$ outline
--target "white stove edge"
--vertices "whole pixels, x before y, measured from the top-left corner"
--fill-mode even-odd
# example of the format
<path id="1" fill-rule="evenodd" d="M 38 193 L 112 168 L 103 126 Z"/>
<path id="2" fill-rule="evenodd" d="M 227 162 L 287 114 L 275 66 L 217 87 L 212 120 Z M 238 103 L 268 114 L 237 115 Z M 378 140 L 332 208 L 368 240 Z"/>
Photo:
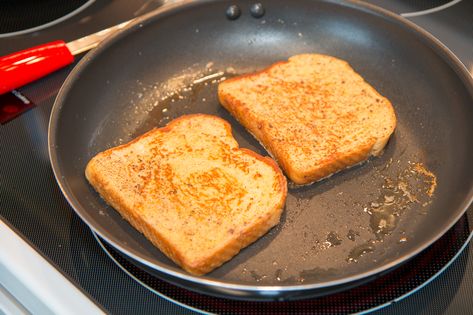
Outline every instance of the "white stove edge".
<path id="1" fill-rule="evenodd" d="M 0 314 L 62 314 L 105 314 L 102 310 L 55 268 L 1 220 L 0 222 Z"/>

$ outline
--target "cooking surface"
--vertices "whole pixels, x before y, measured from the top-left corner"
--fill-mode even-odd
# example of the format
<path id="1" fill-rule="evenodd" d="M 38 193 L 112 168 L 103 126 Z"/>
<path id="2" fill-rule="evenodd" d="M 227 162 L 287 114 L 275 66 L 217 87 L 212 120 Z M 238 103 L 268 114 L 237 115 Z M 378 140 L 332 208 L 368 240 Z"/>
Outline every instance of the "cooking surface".
<path id="1" fill-rule="evenodd" d="M 161 311 L 184 313 L 184 309 L 157 297 L 131 280 L 115 266 L 101 250 L 84 224 L 76 217 L 63 198 L 52 175 L 47 152 L 47 126 L 52 103 L 58 88 L 71 67 L 20 90 L 36 103 L 37 107 L 11 122 L 0 127 L 1 154 L 0 167 L 1 193 L 0 214 L 64 272 L 108 310 L 118 313 L 132 307 L 134 311 Z M 9 39 L 0 39 L 0 43 L 8 43 L 8 45 L 0 45 L 1 54 L 60 37 L 69 40 L 127 19 L 134 14 L 141 14 L 160 4 L 155 2 L 129 4 L 124 1 L 109 2 L 103 1 L 100 6 L 94 3 L 89 9 L 65 22 L 63 29 L 56 28 L 42 32 L 41 36 L 22 36 Z M 472 296 L 471 288 L 467 284 L 472 282 L 473 266 L 470 248 L 465 251 L 449 270 L 422 291 L 385 311 L 413 311 L 422 307 L 434 310 L 447 310 L 453 313 L 468 309 Z M 473 62 L 471 34 L 468 23 L 473 13 L 472 6 L 464 1 L 457 5 L 429 16 L 421 16 L 411 19 L 430 30 L 459 56 L 468 68 L 473 70 Z M 122 293 L 130 299 L 116 298 Z M 448 294 L 444 291 L 446 287 L 451 289 Z M 465 16 L 465 18 L 452 18 L 452 16 Z M 112 285 L 116 290 L 109 290 Z M 432 298 L 438 295 L 443 298 Z"/>
<path id="2" fill-rule="evenodd" d="M 129 262 L 119 253 L 105 243 L 101 241 L 106 251 L 117 264 L 138 281 L 149 288 L 167 296 L 176 301 L 201 310 L 219 314 L 231 312 L 235 313 L 282 314 L 292 313 L 311 314 L 322 312 L 331 314 L 338 313 L 354 313 L 377 307 L 389 303 L 402 296 L 410 293 L 432 277 L 448 264 L 454 255 L 458 253 L 459 248 L 465 245 L 465 240 L 470 235 L 471 229 L 467 221 L 472 219 L 470 214 L 469 219 L 464 217 L 434 246 L 417 256 L 410 262 L 395 270 L 384 275 L 370 283 L 341 292 L 314 299 L 308 299 L 300 301 L 293 301 L 261 303 L 248 301 L 237 301 L 207 296 L 181 289 L 144 272 Z"/>

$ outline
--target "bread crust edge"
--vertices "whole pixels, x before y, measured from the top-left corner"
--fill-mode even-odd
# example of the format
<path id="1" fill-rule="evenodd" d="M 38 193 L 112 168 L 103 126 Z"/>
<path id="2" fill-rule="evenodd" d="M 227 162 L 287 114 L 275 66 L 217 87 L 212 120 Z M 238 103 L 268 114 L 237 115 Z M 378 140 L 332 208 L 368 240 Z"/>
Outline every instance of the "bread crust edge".
<path id="1" fill-rule="evenodd" d="M 278 163 L 284 171 L 288 178 L 296 185 L 308 185 L 326 178 L 349 167 L 360 163 L 366 160 L 371 156 L 380 156 L 396 128 L 397 120 L 395 112 L 391 102 L 387 98 L 382 95 L 361 76 L 355 71 L 347 61 L 336 58 L 332 56 L 324 55 L 323 56 L 343 62 L 356 74 L 361 77 L 367 88 L 371 89 L 386 105 L 390 115 L 391 127 L 384 137 L 378 139 L 374 138 L 363 144 L 356 151 L 343 155 L 338 159 L 334 161 L 326 161 L 321 164 L 315 165 L 311 168 L 307 169 L 298 169 L 291 165 L 289 156 L 282 150 L 278 150 L 268 138 L 265 128 L 267 127 L 264 121 L 259 119 L 255 115 L 251 115 L 250 110 L 241 102 L 223 91 L 225 85 L 239 80 L 256 76 L 269 71 L 273 68 L 290 62 L 291 59 L 299 55 L 290 57 L 287 61 L 279 61 L 261 70 L 228 79 L 220 83 L 218 87 L 218 97 L 220 104 L 248 130 L 262 145 L 268 152 Z M 238 106 L 241 110 L 237 111 Z"/>
<path id="2" fill-rule="evenodd" d="M 286 179 L 276 162 L 269 157 L 260 155 L 248 149 L 239 147 L 238 142 L 236 148 L 244 153 L 253 157 L 268 165 L 276 172 L 279 183 L 279 193 L 281 197 L 272 209 L 267 211 L 268 215 L 260 218 L 240 231 L 238 237 L 230 239 L 217 248 L 214 254 L 192 261 L 188 260 L 179 249 L 174 247 L 166 237 L 127 206 L 125 201 L 121 198 L 119 193 L 112 188 L 108 187 L 109 183 L 100 173 L 95 171 L 96 165 L 102 156 L 111 154 L 115 150 L 125 148 L 145 137 L 149 136 L 153 133 L 158 132 L 168 132 L 172 130 L 173 125 L 181 120 L 188 119 L 195 117 L 209 117 L 213 119 L 217 119 L 224 123 L 227 132 L 227 136 L 234 140 L 230 123 L 220 117 L 204 114 L 192 114 L 182 116 L 172 121 L 167 125 L 163 127 L 153 129 L 125 144 L 100 152 L 91 159 L 86 166 L 85 175 L 87 179 L 97 191 L 104 201 L 114 208 L 120 215 L 157 247 L 168 257 L 178 265 L 191 274 L 199 276 L 207 273 L 220 266 L 235 256 L 244 248 L 254 242 L 269 231 L 273 227 L 278 224 L 282 213 L 287 195 L 287 184 Z"/>

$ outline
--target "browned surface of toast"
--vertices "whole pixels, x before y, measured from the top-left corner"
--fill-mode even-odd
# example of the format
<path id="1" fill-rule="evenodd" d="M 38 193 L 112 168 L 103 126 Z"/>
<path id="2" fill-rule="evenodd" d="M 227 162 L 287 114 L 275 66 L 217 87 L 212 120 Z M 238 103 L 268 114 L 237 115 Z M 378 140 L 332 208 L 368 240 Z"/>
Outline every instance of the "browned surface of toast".
<path id="1" fill-rule="evenodd" d="M 290 179 L 297 184 L 307 184 L 324 178 L 336 172 L 365 160 L 371 155 L 379 155 L 395 129 L 396 121 L 394 110 L 389 100 L 382 96 L 344 61 L 330 56 L 315 54 L 305 54 L 291 57 L 287 62 L 279 62 L 262 71 L 229 79 L 219 84 L 218 94 L 221 104 L 260 141 L 278 162 Z"/>
<path id="2" fill-rule="evenodd" d="M 86 177 L 103 198 L 109 204 L 165 254 L 184 269 L 195 275 L 205 274 L 229 260 L 243 248 L 256 240 L 279 222 L 287 192 L 286 180 L 276 163 L 270 157 L 263 157 L 249 150 L 239 148 L 231 133 L 231 127 L 226 121 L 214 116 L 198 114 L 180 117 L 163 128 L 152 130 L 129 143 L 105 151 L 93 157 L 86 167 Z"/>

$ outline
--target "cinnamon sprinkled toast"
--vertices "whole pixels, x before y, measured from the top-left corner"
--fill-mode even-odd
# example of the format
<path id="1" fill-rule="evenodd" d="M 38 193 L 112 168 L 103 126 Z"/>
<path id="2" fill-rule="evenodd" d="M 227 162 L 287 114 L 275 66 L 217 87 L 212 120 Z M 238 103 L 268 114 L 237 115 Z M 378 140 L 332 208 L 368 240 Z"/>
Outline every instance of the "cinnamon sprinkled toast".
<path id="1" fill-rule="evenodd" d="M 154 129 L 128 143 L 105 151 L 93 157 L 86 167 L 86 177 L 107 203 L 117 210 L 128 222 L 141 232 L 167 256 L 191 274 L 200 275 L 207 273 L 230 259 L 242 249 L 259 238 L 279 222 L 287 192 L 286 180 L 276 163 L 268 157 L 263 157 L 247 149 L 239 148 L 231 133 L 231 127 L 226 121 L 214 116 L 198 114 L 179 117 L 163 128 Z"/>
<path id="2" fill-rule="evenodd" d="M 365 160 L 371 155 L 378 156 L 388 141 L 396 126 L 396 117 L 390 101 L 382 96 L 344 61 L 330 56 L 315 54 L 295 55 L 285 62 L 279 62 L 262 71 L 229 79 L 220 83 L 218 89 L 219 100 L 228 111 L 259 140 L 278 162 L 289 178 L 296 184 L 307 184 L 325 178 L 336 172 Z"/>

